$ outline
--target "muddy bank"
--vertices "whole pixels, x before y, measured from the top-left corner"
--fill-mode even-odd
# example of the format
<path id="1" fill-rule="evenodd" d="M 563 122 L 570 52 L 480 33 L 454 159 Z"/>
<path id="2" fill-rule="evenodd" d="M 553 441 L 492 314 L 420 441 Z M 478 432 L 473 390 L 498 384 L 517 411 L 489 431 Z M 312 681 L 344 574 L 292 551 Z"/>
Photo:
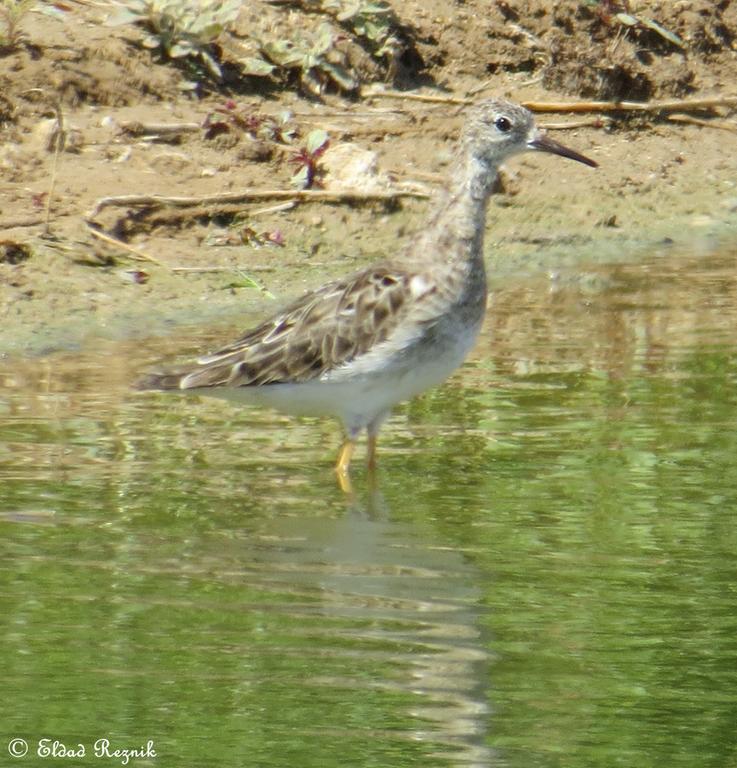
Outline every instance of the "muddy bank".
<path id="1" fill-rule="evenodd" d="M 446 3 L 418 2 L 394 6 L 413 42 L 391 71 L 369 73 L 362 97 L 326 92 L 319 100 L 281 84 L 252 83 L 248 92 L 210 89 L 196 96 L 182 88 L 183 72 L 137 45 L 135 29 L 102 26 L 100 8 L 78 8 L 65 20 L 34 17 L 28 44 L 0 58 L 3 91 L 0 160 L 3 207 L 0 216 L 0 354 L 38 353 L 81 344 L 93 338 L 165 333 L 176 325 L 244 322 L 329 277 L 395 253 L 422 223 L 430 202 L 408 196 L 358 205 L 345 201 L 286 205 L 277 201 L 183 211 L 108 208 L 95 217 L 95 224 L 129 246 L 121 249 L 91 234 L 85 218 L 98 199 L 114 194 L 209 195 L 246 189 L 289 189 L 296 168 L 292 158 L 313 129 L 325 129 L 330 139 L 328 154 L 350 145 L 374 153 L 376 181 L 386 189 L 432 193 L 441 181 L 462 116 L 455 105 L 368 96 L 370 88 L 407 87 L 414 93 L 476 98 L 499 94 L 520 101 L 578 101 L 589 98 L 648 99 L 734 96 L 737 69 L 735 5 L 728 3 L 629 4 L 639 18 L 653 20 L 683 43 L 680 47 L 650 27 L 629 28 L 580 3 L 534 2 L 524 18 L 509 4 L 478 1 L 448 10 Z M 657 248 L 661 254 L 726 247 L 737 240 L 737 137 L 733 108 L 722 106 L 686 115 L 689 122 L 614 114 L 605 121 L 567 114 L 540 115 L 559 139 L 599 161 L 597 172 L 530 155 L 511 162 L 501 191 L 491 202 L 487 247 L 492 283 L 532 270 L 564 271 L 572 280 L 579 264 L 637 259 Z M 233 109 L 248 119 L 290 133 L 289 141 L 265 140 L 261 132 L 205 130 L 202 126 Z M 61 114 L 66 132 L 66 149 L 55 158 L 53 132 Z M 177 133 L 131 130 L 133 126 L 191 126 Z"/>

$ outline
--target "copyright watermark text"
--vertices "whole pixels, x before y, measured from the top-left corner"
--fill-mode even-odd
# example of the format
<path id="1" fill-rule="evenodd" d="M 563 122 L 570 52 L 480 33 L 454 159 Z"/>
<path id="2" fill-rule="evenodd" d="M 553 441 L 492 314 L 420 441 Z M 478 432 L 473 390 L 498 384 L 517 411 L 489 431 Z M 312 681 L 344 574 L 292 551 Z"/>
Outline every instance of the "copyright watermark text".
<path id="1" fill-rule="evenodd" d="M 22 738 L 13 738 L 8 742 L 7 749 L 11 757 L 18 758 L 23 758 L 30 754 L 42 758 L 83 758 L 88 757 L 95 759 L 113 760 L 124 766 L 128 765 L 131 760 L 157 758 L 153 740 L 149 740 L 143 745 L 131 748 L 113 744 L 110 739 L 104 738 L 97 739 L 92 745 L 86 745 L 82 743 L 72 744 L 65 744 L 56 739 L 46 738 L 40 739 L 36 742 L 28 741 Z"/>

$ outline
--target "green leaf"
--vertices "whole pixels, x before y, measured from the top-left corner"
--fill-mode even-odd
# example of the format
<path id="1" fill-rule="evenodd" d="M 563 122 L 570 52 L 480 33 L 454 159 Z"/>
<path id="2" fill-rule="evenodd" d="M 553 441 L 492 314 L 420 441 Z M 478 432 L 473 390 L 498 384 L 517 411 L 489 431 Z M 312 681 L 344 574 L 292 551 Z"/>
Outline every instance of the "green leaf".
<path id="1" fill-rule="evenodd" d="M 348 21 L 359 14 L 361 11 L 360 2 L 354 2 L 346 5 L 335 17 L 338 22 L 342 23 Z"/>
<path id="2" fill-rule="evenodd" d="M 206 50 L 200 50 L 199 55 L 210 73 L 215 79 L 220 80 L 222 77 L 222 72 L 218 62 Z"/>
<path id="3" fill-rule="evenodd" d="M 333 31 L 329 24 L 322 24 L 318 30 L 316 39 L 312 51 L 314 54 L 321 55 L 327 52 L 333 46 L 334 38 Z"/>
<path id="4" fill-rule="evenodd" d="M 301 189 L 306 189 L 309 177 L 309 173 L 308 169 L 305 165 L 296 173 L 291 177 L 290 182 L 294 185 Z"/>
<path id="5" fill-rule="evenodd" d="M 645 18 L 640 21 L 644 26 L 650 28 L 662 37 L 677 46 L 685 49 L 685 43 L 678 35 L 666 29 L 656 22 L 654 20 Z"/>
<path id="6" fill-rule="evenodd" d="M 309 154 L 312 155 L 323 147 L 329 140 L 329 135 L 322 129 L 316 129 L 311 131 L 306 138 L 306 147 Z"/>
<path id="7" fill-rule="evenodd" d="M 185 41 L 178 41 L 169 48 L 168 53 L 172 58 L 179 58 L 191 55 L 195 49 L 191 44 Z"/>
<path id="8" fill-rule="evenodd" d="M 117 12 L 106 19 L 105 24 L 107 26 L 119 26 L 127 24 L 133 24 L 145 20 L 141 13 L 127 8 L 120 8 Z"/>
<path id="9" fill-rule="evenodd" d="M 366 27 L 365 36 L 370 40 L 375 41 L 379 39 L 385 33 L 386 27 L 380 27 L 372 22 L 367 20 Z"/>
<path id="10" fill-rule="evenodd" d="M 239 59 L 241 65 L 245 74 L 256 76 L 267 76 L 273 73 L 275 66 L 272 64 L 259 57 L 246 56 Z"/>
<path id="11" fill-rule="evenodd" d="M 390 13 L 390 9 L 387 5 L 381 4 L 372 4 L 370 3 L 362 7 L 362 12 L 365 14 L 381 15 L 385 15 Z"/>
<path id="12" fill-rule="evenodd" d="M 230 0 L 230 2 L 225 2 L 218 14 L 220 21 L 225 24 L 231 24 L 237 20 L 242 6 L 242 0 Z"/>
<path id="13" fill-rule="evenodd" d="M 344 91 L 355 91 L 358 87 L 358 82 L 350 74 L 347 70 L 339 65 L 325 61 L 321 63 L 321 67 Z"/>
<path id="14" fill-rule="evenodd" d="M 313 55 L 312 53 L 304 54 L 304 58 L 300 61 L 300 65 L 303 70 L 308 71 L 316 67 L 320 67 L 323 61 L 322 57 L 318 55 Z"/>
<path id="15" fill-rule="evenodd" d="M 266 43 L 263 47 L 263 52 L 269 60 L 280 66 L 287 67 L 292 67 L 299 66 L 303 61 L 305 54 L 293 46 L 287 41 L 280 41 L 276 43 Z"/>
<path id="16" fill-rule="evenodd" d="M 231 282 L 224 286 L 227 289 L 250 288 L 259 290 L 265 297 L 272 299 L 275 297 L 260 281 L 241 270 L 236 270 L 236 274 L 239 278 Z"/>
<path id="17" fill-rule="evenodd" d="M 620 23 L 626 26 L 632 27 L 633 26 L 637 26 L 639 22 L 637 18 L 629 14 L 623 13 L 619 13 L 614 16 Z"/>
<path id="18" fill-rule="evenodd" d="M 191 27 L 190 34 L 196 37 L 199 43 L 208 43 L 214 41 L 223 31 L 223 27 L 219 22 L 215 22 L 203 19 L 201 24 L 196 24 Z"/>

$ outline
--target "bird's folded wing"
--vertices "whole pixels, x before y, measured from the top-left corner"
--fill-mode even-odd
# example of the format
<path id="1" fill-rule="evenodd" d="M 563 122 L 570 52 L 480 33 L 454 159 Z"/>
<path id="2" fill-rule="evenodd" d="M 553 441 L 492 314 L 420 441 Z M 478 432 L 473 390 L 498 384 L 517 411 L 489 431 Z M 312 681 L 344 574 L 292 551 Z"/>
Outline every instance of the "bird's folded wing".
<path id="1" fill-rule="evenodd" d="M 419 274 L 396 266 L 375 266 L 344 279 L 326 285 L 300 298 L 279 314 L 247 332 L 235 342 L 198 360 L 198 367 L 184 373 L 180 378 L 178 388 L 185 389 L 224 386 L 232 387 L 304 382 L 316 379 L 349 364 L 385 341 L 400 327 L 410 308 L 416 308 L 436 290 Z"/>

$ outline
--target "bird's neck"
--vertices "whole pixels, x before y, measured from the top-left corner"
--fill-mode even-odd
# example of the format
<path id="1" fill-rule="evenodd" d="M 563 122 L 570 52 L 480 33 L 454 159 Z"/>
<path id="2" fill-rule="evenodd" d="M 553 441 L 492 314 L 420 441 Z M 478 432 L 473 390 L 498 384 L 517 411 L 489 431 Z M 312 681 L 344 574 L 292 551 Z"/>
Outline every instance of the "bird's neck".
<path id="1" fill-rule="evenodd" d="M 422 234 L 422 240 L 427 249 L 426 253 L 432 254 L 435 259 L 447 263 L 465 262 L 483 266 L 483 246 L 486 211 L 489 199 L 497 174 L 497 169 L 482 162 L 467 152 L 461 152 L 450 167 L 448 186 L 438 199 L 435 210 Z"/>

